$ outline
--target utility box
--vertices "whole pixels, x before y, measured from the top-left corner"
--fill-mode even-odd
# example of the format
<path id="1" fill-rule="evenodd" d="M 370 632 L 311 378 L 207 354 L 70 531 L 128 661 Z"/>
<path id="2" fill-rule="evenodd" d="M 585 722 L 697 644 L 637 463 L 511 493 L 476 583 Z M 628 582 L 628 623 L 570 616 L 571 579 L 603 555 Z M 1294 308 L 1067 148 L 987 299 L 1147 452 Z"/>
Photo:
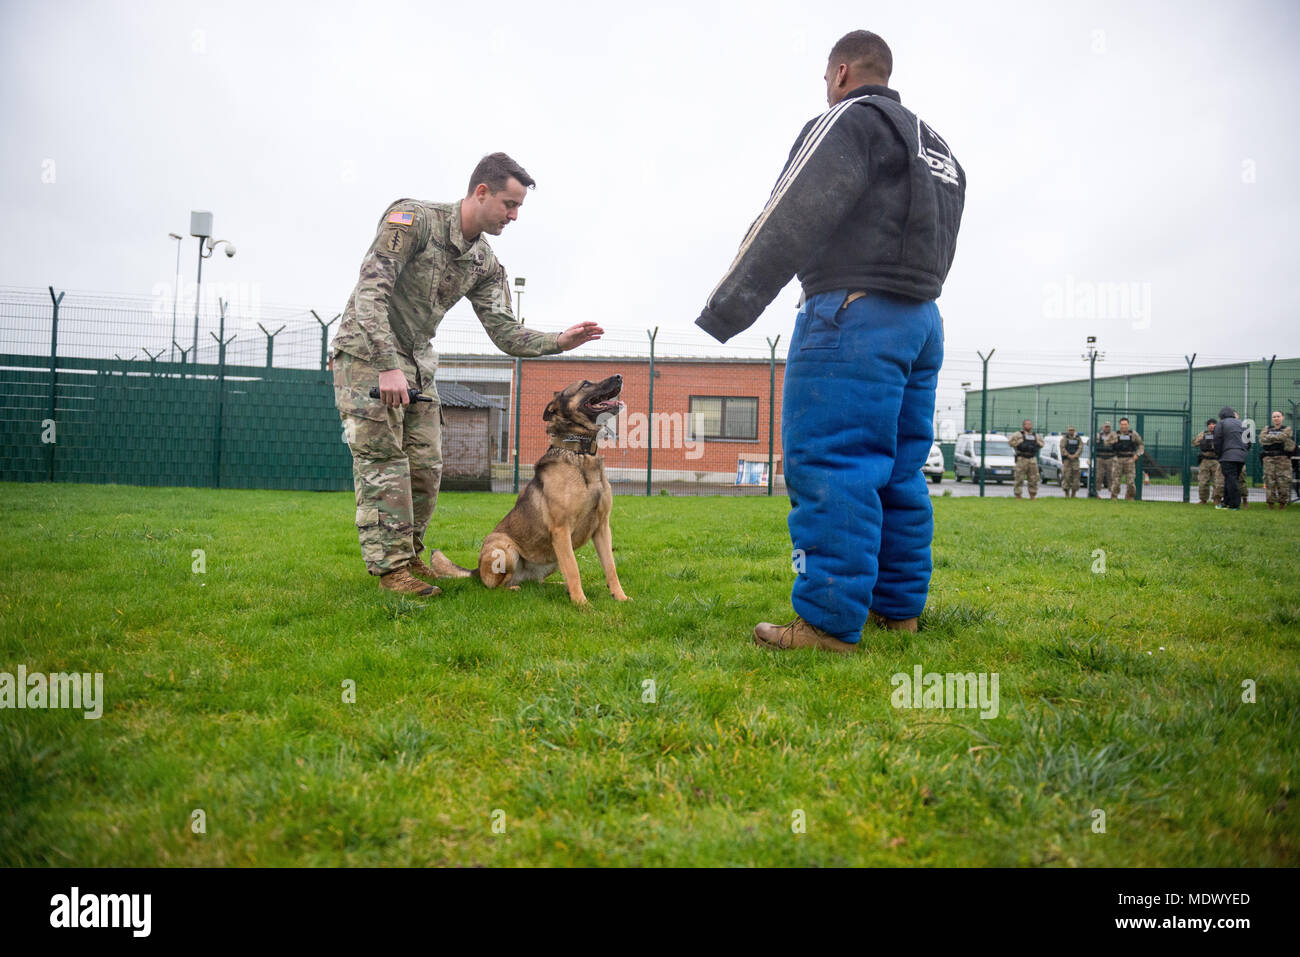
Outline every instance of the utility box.
<path id="1" fill-rule="evenodd" d="M 206 238 L 213 235 L 212 225 L 213 223 L 213 213 L 206 211 L 191 211 L 191 236 Z"/>

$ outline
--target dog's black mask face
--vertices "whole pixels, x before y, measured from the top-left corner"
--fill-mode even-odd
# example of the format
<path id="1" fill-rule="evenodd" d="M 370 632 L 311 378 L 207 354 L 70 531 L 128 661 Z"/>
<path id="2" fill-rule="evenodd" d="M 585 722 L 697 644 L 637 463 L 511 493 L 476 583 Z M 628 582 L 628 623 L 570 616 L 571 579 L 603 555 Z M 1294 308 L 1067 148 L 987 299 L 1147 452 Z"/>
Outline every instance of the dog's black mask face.
<path id="1" fill-rule="evenodd" d="M 555 394 L 554 399 L 547 405 L 543 415 L 543 420 L 549 423 L 548 431 L 553 432 L 565 431 L 577 434 L 595 435 L 599 429 L 601 417 L 617 414 L 622 404 L 619 400 L 622 386 L 622 376 L 616 374 L 596 383 L 584 380 L 573 384 Z"/>

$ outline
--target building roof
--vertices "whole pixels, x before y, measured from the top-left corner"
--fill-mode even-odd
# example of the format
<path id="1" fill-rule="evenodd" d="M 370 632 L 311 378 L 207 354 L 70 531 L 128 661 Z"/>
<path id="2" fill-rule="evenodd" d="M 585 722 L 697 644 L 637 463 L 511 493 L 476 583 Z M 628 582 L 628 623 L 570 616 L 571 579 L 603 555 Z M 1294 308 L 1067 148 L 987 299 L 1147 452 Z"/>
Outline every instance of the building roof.
<path id="1" fill-rule="evenodd" d="M 459 383 L 437 382 L 437 391 L 442 405 L 450 407 L 465 408 L 494 408 L 498 407 L 492 400 Z"/>

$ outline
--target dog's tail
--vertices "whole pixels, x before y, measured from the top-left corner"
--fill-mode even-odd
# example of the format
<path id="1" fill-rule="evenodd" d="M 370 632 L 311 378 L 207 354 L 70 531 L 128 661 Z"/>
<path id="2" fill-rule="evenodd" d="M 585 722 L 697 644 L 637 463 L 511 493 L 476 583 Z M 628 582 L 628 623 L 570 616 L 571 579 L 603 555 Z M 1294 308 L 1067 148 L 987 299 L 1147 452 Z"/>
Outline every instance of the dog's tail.
<path id="1" fill-rule="evenodd" d="M 479 577 L 478 569 L 470 569 L 459 566 L 453 562 L 439 550 L 435 549 L 430 551 L 429 564 L 439 579 L 446 578 L 450 579 L 461 578 Z"/>

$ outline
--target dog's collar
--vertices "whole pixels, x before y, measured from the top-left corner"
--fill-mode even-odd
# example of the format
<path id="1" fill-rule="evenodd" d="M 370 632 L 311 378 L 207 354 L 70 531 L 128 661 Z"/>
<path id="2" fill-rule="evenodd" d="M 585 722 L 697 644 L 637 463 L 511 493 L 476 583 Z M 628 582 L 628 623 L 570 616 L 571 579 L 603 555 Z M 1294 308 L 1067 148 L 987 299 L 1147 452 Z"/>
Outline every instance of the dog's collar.
<path id="1" fill-rule="evenodd" d="M 597 437 L 572 434 L 559 434 L 551 436 L 554 443 L 561 443 L 565 446 L 576 445 L 575 451 L 579 454 L 588 455 L 595 455 L 597 451 Z"/>

